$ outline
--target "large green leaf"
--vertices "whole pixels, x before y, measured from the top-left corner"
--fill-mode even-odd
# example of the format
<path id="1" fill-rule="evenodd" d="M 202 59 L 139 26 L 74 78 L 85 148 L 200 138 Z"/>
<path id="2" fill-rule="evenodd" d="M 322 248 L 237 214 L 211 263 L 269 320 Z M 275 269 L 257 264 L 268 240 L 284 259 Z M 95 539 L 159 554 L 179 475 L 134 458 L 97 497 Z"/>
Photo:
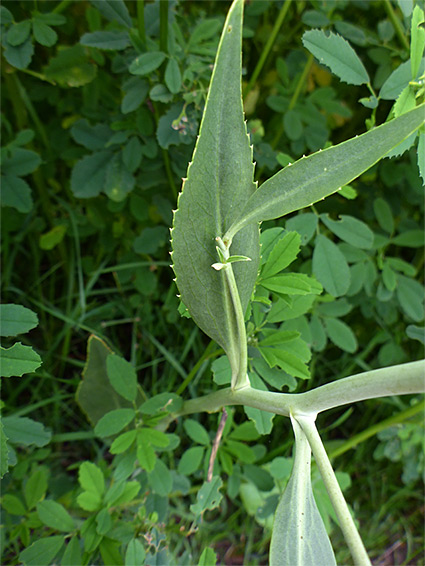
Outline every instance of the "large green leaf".
<path id="1" fill-rule="evenodd" d="M 83 371 L 83 379 L 77 388 L 76 397 L 77 402 L 85 413 L 94 426 L 102 416 L 111 411 L 120 408 L 129 408 L 133 406 L 131 402 L 123 398 L 112 385 L 108 376 L 107 360 L 109 355 L 113 354 L 107 345 L 99 338 L 92 335 L 88 341 L 87 361 Z M 136 398 L 136 402 L 139 406 L 142 401 L 141 395 L 138 391 Z M 126 384 L 122 384 L 123 393 Z"/>
<path id="2" fill-rule="evenodd" d="M 51 536 L 37 540 L 19 554 L 19 561 L 28 566 L 47 566 L 52 563 L 55 557 L 59 552 L 64 544 L 65 539 L 64 536 Z"/>
<path id="3" fill-rule="evenodd" d="M 296 440 L 296 450 L 293 470 L 289 481 L 276 510 L 270 548 L 270 566 L 310 566 L 314 564 L 330 566 L 336 565 L 335 557 L 323 522 L 314 499 L 311 482 L 311 451 L 306 437 L 296 420 L 291 418 Z"/>
<path id="4" fill-rule="evenodd" d="M 201 127 L 192 162 L 179 199 L 172 232 L 173 264 L 181 297 L 198 326 L 228 352 L 232 338 L 236 333 L 233 309 L 225 277 L 222 271 L 215 271 L 210 265 L 218 261 L 215 237 L 221 237 L 229 227 L 236 213 L 243 207 L 254 192 L 252 153 L 244 122 L 241 95 L 241 48 L 243 0 L 235 0 L 230 9 L 221 38 Z M 256 278 L 259 260 L 259 232 L 256 224 L 250 224 L 233 241 L 232 254 L 249 256 L 252 261 L 233 264 L 235 276 L 243 311 L 247 306 Z"/>
<path id="5" fill-rule="evenodd" d="M 394 119 L 359 136 L 327 149 L 302 158 L 292 165 L 289 165 L 269 179 L 254 193 L 226 233 L 225 238 L 232 239 L 234 235 L 249 224 L 277 218 L 308 206 L 336 192 L 372 166 L 419 127 L 424 123 L 424 104 Z"/>

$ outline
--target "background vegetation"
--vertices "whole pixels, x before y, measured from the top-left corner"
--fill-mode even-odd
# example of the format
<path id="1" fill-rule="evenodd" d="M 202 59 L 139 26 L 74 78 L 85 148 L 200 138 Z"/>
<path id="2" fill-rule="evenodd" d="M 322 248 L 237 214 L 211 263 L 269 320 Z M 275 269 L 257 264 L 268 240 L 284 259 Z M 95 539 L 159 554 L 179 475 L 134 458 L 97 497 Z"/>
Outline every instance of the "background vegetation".
<path id="1" fill-rule="evenodd" d="M 2 302 L 23 305 L 38 314 L 38 326 L 18 339 L 39 354 L 43 364 L 22 376 L 2 380 L 5 431 L 9 441 L 9 471 L 2 480 L 3 526 L 2 563 L 41 564 L 31 555 L 18 555 L 41 538 L 58 547 L 57 530 L 70 534 L 59 554 L 60 564 L 75 564 L 75 541 L 83 540 L 81 563 L 128 564 L 196 564 L 204 548 L 212 547 L 220 564 L 266 564 L 271 522 L 277 500 L 290 472 L 293 435 L 282 417 L 269 418 L 260 432 L 239 408 L 231 410 L 217 464 L 224 496 L 218 509 L 198 513 L 194 501 L 205 476 L 218 417 L 203 414 L 171 424 L 165 447 L 154 443 L 160 465 L 155 474 L 143 464 L 118 498 L 109 492 L 125 476 L 125 455 L 112 459 L 109 440 L 92 427 L 106 411 L 96 381 L 96 356 L 105 356 L 106 346 L 130 362 L 138 374 L 140 403 L 168 391 L 187 399 L 216 389 L 224 370 L 221 350 L 198 330 L 179 305 L 169 258 L 169 231 L 178 193 L 193 151 L 220 34 L 229 3 L 210 1 L 157 2 L 85 1 L 3 1 L 2 6 Z M 309 372 L 303 376 L 286 373 L 284 382 L 252 354 L 258 386 L 298 392 L 356 372 L 423 358 L 423 190 L 414 147 L 399 156 L 384 160 L 339 194 L 286 221 L 265 223 L 264 227 L 299 231 L 303 248 L 291 270 L 315 275 L 326 291 L 320 296 L 312 295 L 289 314 L 287 302 L 276 297 L 268 321 L 286 330 L 298 330 L 309 347 Z M 409 59 L 409 30 L 413 1 L 282 1 L 254 0 L 246 4 L 243 49 L 245 108 L 259 183 L 281 167 L 313 151 L 344 140 L 384 121 L 400 93 L 387 79 Z M 416 400 L 408 397 L 370 401 L 320 416 L 321 428 L 375 564 L 423 564 L 423 420 Z M 336 32 L 352 44 L 371 77 L 370 84 L 345 84 L 318 62 L 303 44 L 302 33 L 315 27 Z M 317 476 L 316 495 L 341 564 L 350 560 Z M 111 486 L 93 524 L 93 514 L 80 496 L 89 491 L 85 475 Z M 319 259 L 326 253 L 351 276 L 349 285 L 323 271 Z M 89 335 L 95 335 L 84 379 L 95 383 L 93 391 L 81 388 Z M 360 221 L 347 235 L 335 222 L 342 213 Z M 250 323 L 258 326 L 267 311 L 257 308 Z M 1 344 L 8 348 L 17 341 L 7 335 Z M 49 516 L 60 513 L 62 529 Z M 80 464 L 94 462 L 98 471 Z M 353 242 L 353 231 L 364 238 Z"/>

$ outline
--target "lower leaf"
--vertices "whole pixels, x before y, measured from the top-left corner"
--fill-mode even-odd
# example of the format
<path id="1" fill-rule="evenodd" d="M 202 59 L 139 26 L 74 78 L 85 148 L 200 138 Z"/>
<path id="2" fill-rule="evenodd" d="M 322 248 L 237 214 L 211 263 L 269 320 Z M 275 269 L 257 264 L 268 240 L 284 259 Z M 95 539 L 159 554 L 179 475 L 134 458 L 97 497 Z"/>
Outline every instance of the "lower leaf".
<path id="1" fill-rule="evenodd" d="M 290 479 L 276 510 L 270 549 L 270 566 L 308 566 L 319 565 L 336 566 L 336 562 L 332 547 L 313 495 L 311 481 L 311 451 L 307 438 L 295 419 L 290 416 L 295 435 L 295 445 L 296 449 L 294 465 Z"/>

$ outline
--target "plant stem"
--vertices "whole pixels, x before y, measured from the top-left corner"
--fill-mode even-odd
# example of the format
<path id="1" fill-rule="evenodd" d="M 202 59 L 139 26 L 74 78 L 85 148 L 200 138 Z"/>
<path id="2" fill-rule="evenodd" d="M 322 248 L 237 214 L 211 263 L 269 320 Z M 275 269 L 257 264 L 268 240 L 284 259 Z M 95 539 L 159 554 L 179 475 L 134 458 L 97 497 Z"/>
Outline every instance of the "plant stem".
<path id="1" fill-rule="evenodd" d="M 294 417 L 300 425 L 308 440 L 318 467 L 339 521 L 340 526 L 353 558 L 355 566 L 371 566 L 370 561 L 349 509 L 337 480 L 336 476 L 314 423 L 314 417 L 294 414 Z"/>
<path id="2" fill-rule="evenodd" d="M 208 358 L 213 357 L 223 352 L 221 348 L 212 353 L 215 346 L 215 342 L 211 341 L 198 361 L 189 373 L 183 382 L 176 391 L 176 395 L 181 395 L 196 375 L 199 369 L 202 365 Z"/>
<path id="3" fill-rule="evenodd" d="M 69 4 L 73 3 L 74 0 L 62 0 L 52 11 L 52 13 L 56 13 L 57 14 L 61 13 L 67 8 Z"/>
<path id="4" fill-rule="evenodd" d="M 249 379 L 247 375 L 248 356 L 247 355 L 247 341 L 245 321 L 239 293 L 231 262 L 223 264 L 223 270 L 228 292 L 230 296 L 233 308 L 227 309 L 228 313 L 233 315 L 229 321 L 229 335 L 233 342 L 226 351 L 232 353 L 235 364 L 231 363 L 232 369 L 232 377 L 231 388 L 235 390 L 249 385 Z M 229 246 L 225 245 L 220 237 L 216 237 L 217 249 L 222 256 L 224 262 L 230 257 Z M 236 329 L 232 324 L 233 320 L 236 324 Z"/>
<path id="5" fill-rule="evenodd" d="M 310 70 L 314 60 L 314 56 L 310 53 L 305 64 L 303 71 L 298 80 L 293 94 L 289 103 L 288 110 L 292 110 L 295 106 L 297 102 Z M 283 122 L 281 119 L 277 132 L 270 145 L 274 150 L 279 140 L 282 135 L 284 130 L 283 126 Z M 263 171 L 260 171 L 259 175 L 260 177 L 260 173 Z"/>
<path id="6" fill-rule="evenodd" d="M 143 44 L 146 44 L 145 19 L 144 21 L 144 0 L 137 0 L 137 22 L 139 37 Z"/>
<path id="7" fill-rule="evenodd" d="M 404 48 L 409 51 L 410 49 L 409 43 L 407 39 L 405 29 L 404 31 L 397 16 L 389 0 L 385 0 L 384 5 L 391 23 L 392 23 L 398 37 Z"/>
<path id="8" fill-rule="evenodd" d="M 226 279 L 232 300 L 237 328 L 237 338 L 238 364 L 238 372 L 236 376 L 232 376 L 232 389 L 237 389 L 245 386 L 249 384 L 247 373 L 248 356 L 247 353 L 247 342 L 245 322 L 238 289 L 232 266 L 230 263 L 224 270 Z"/>
<path id="9" fill-rule="evenodd" d="M 320 412 L 332 408 L 368 399 L 396 395 L 420 393 L 424 391 L 425 383 L 424 378 L 425 360 L 422 360 L 379 369 L 373 370 L 338 380 L 307 392 L 297 395 L 297 407 L 304 413 Z"/>
<path id="10" fill-rule="evenodd" d="M 175 182 L 173 177 L 173 173 L 171 167 L 169 156 L 167 150 L 163 149 L 162 147 L 162 151 L 164 163 L 168 180 L 170 187 L 171 187 L 174 198 L 177 198 L 178 193 Z"/>
<path id="11" fill-rule="evenodd" d="M 160 0 L 159 4 L 160 14 L 160 50 L 165 53 L 168 53 L 168 0 Z"/>
<path id="12" fill-rule="evenodd" d="M 418 361 L 380 369 L 341 379 L 337 381 L 317 388 L 305 393 L 295 394 L 289 394 L 257 390 L 248 385 L 237 389 L 225 388 L 208 395 L 189 400 L 184 403 L 182 410 L 169 416 L 165 422 L 166 426 L 176 418 L 184 415 L 201 412 L 218 412 L 223 406 L 232 405 L 245 405 L 288 417 L 293 414 L 315 415 L 321 411 L 367 399 L 389 396 L 407 394 L 423 393 L 425 389 L 424 378 L 425 360 Z"/>
<path id="13" fill-rule="evenodd" d="M 265 63 L 271 49 L 275 41 L 280 28 L 282 25 L 291 4 L 289 0 L 286 0 L 283 5 L 276 20 L 275 24 L 267 42 L 263 50 L 255 68 L 247 85 L 244 91 L 244 98 L 251 91 Z"/>

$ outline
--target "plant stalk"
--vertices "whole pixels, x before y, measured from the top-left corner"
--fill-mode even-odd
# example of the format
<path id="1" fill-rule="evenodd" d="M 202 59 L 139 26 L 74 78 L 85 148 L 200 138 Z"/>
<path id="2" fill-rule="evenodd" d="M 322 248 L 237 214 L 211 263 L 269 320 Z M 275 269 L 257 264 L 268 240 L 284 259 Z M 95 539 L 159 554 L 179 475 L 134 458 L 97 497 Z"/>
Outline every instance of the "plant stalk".
<path id="1" fill-rule="evenodd" d="M 397 395 L 423 393 L 425 389 L 424 375 L 425 371 L 425 360 L 375 370 L 341 379 L 335 382 L 321 386 L 306 393 L 294 394 L 289 394 L 257 390 L 248 385 L 237 389 L 225 388 L 207 395 L 186 401 L 183 406 L 182 410 L 171 415 L 164 420 L 165 426 L 180 416 L 200 412 L 218 412 L 223 406 L 232 405 L 245 405 L 288 417 L 293 414 L 315 415 L 325 410 L 368 399 Z"/>
<path id="2" fill-rule="evenodd" d="M 406 32 L 403 29 L 397 16 L 391 4 L 390 0 L 384 0 L 384 5 L 389 18 L 393 26 L 400 41 L 405 49 L 410 50 L 410 46 L 406 36 Z"/>
<path id="3" fill-rule="evenodd" d="M 317 465 L 339 521 L 340 526 L 353 558 L 355 566 L 371 566 L 371 563 L 342 492 L 337 480 L 336 476 L 314 423 L 315 417 L 294 414 L 294 416 L 304 432 L 308 440 L 314 456 Z"/>
<path id="4" fill-rule="evenodd" d="M 244 90 L 244 99 L 252 89 L 263 67 L 276 39 L 279 30 L 283 23 L 290 6 L 291 2 L 288 0 L 286 0 L 283 4 L 272 31 L 258 61 L 256 66 L 246 87 Z"/>

